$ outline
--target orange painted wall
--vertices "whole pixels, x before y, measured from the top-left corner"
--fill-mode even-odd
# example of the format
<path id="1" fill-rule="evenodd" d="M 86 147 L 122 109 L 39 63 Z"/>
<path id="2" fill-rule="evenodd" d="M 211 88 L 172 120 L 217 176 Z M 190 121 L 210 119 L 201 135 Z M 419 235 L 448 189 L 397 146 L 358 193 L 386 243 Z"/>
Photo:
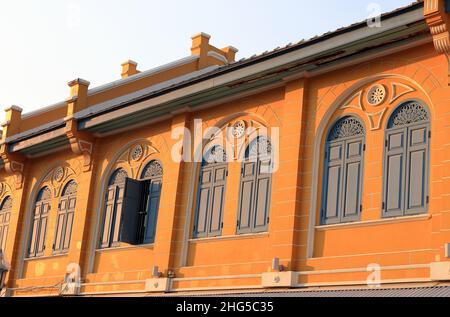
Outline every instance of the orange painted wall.
<path id="1" fill-rule="evenodd" d="M 96 140 L 92 172 L 82 172 L 82 158 L 67 150 L 27 162 L 24 189 L 15 190 L 12 177 L 1 174 L 0 180 L 9 186 L 15 201 L 25 197 L 22 205 L 15 205 L 6 255 L 14 259 L 9 284 L 12 288 L 55 284 L 63 276 L 65 266 L 72 262 L 81 263 L 85 292 L 142 291 L 144 280 L 150 276 L 153 265 L 158 265 L 165 275 L 171 269 L 180 280 L 174 281 L 174 287 L 181 289 L 225 287 L 257 287 L 261 284 L 259 274 L 269 271 L 273 257 L 279 257 L 286 270 L 304 272 L 299 278 L 299 284 L 361 282 L 367 278 L 367 272 L 357 270 L 366 268 L 368 264 L 377 263 L 384 267 L 403 266 L 383 273 L 383 278 L 391 280 L 421 280 L 429 277 L 429 270 L 420 266 L 444 259 L 444 243 L 450 242 L 450 111 L 445 58 L 436 52 L 430 43 L 414 49 L 316 77 L 288 82 L 284 86 L 198 112 L 177 115 L 170 120 Z M 222 126 L 241 119 L 271 128 L 280 128 L 280 167 L 273 177 L 270 229 L 265 234 L 236 236 L 240 163 L 230 163 L 222 237 L 188 241 L 187 266 L 181 266 L 184 230 L 189 193 L 197 190 L 190 187 L 192 164 L 172 162 L 170 150 L 178 140 L 172 140 L 171 131 L 176 127 L 192 127 L 194 119 L 202 119 L 205 127 Z M 432 131 L 430 175 L 430 206 L 428 215 L 417 219 L 407 218 L 381 222 L 382 165 L 383 159 L 384 129 L 390 114 L 403 101 L 417 98 L 426 102 L 432 114 Z M 350 113 L 360 117 L 366 128 L 366 143 L 362 223 L 309 229 L 311 194 L 318 190 L 318 203 L 321 198 L 322 169 L 320 168 L 318 188 L 313 188 L 312 169 L 316 160 L 322 168 L 323 153 L 314 158 L 314 145 L 317 140 L 324 144 L 325 135 L 318 135 L 318 128 L 332 107 L 337 107 L 327 124 L 325 132 L 337 118 Z M 117 167 L 124 167 L 135 179 L 146 163 L 158 158 L 165 168 L 156 239 L 153 245 L 137 247 L 123 245 L 120 249 L 95 251 L 103 213 L 104 182 Z M 22 261 L 30 209 L 37 188 L 43 185 L 38 180 L 51 175 L 58 166 L 66 167 L 68 176 L 80 183 L 74 230 L 68 256 L 53 257 L 47 252 L 48 258 Z M 382 83 L 388 90 L 388 99 L 374 110 L 364 103 L 362 111 L 352 97 L 360 91 L 363 97 L 373 83 Z M 149 151 L 149 155 L 136 163 L 129 159 L 129 152 L 138 143 Z M 393 85 L 405 85 L 415 89 L 389 103 L 393 96 Z M 386 109 L 378 128 L 371 123 L 367 114 Z M 49 181 L 54 190 L 53 206 L 57 204 L 61 182 Z M 113 98 L 126 91 L 118 90 L 103 94 L 96 102 Z M 310 235 L 314 235 L 313 258 L 306 257 Z M 53 208 L 48 236 L 53 237 L 56 208 Z M 326 270 L 356 269 L 356 272 L 327 272 Z M 26 124 L 28 128 L 41 123 L 37 120 Z M 28 291 L 16 290 L 17 295 L 32 294 Z M 189 231 L 193 230 L 194 205 Z M 119 284 L 127 281 L 136 281 L 129 284 Z M 211 277 L 208 281 L 197 277 Z M 224 279 L 220 276 L 238 276 Z"/>

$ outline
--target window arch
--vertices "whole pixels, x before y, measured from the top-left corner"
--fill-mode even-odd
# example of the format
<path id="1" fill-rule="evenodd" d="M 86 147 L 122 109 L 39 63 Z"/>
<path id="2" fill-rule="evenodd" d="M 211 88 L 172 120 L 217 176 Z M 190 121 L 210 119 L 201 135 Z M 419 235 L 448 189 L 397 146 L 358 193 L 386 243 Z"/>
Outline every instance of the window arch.
<path id="1" fill-rule="evenodd" d="M 122 213 L 122 207 L 125 189 L 125 185 L 128 175 L 124 169 L 120 168 L 115 171 L 110 178 L 106 192 L 105 212 L 101 245 L 102 248 L 107 248 L 115 246 L 119 244 L 119 238 Z"/>
<path id="2" fill-rule="evenodd" d="M 12 200 L 10 196 L 7 196 L 3 201 L 0 206 L 0 251 L 4 251 L 6 247 L 7 238 L 9 227 L 9 223 L 11 215 L 12 204 Z"/>
<path id="3" fill-rule="evenodd" d="M 350 222 L 359 220 L 362 209 L 362 194 L 363 168 L 365 145 L 365 128 L 359 119 L 353 116 L 347 116 L 338 120 L 331 128 L 326 141 L 325 150 L 324 175 L 322 197 L 321 222 L 322 225 Z"/>
<path id="4" fill-rule="evenodd" d="M 383 216 L 387 217 L 391 217 L 424 213 L 428 212 L 429 195 L 428 197 L 429 159 L 429 141 L 431 137 L 430 122 L 430 117 L 428 109 L 418 101 L 410 101 L 402 104 L 396 108 L 389 119 L 386 131 L 384 167 L 383 204 Z"/>
<path id="5" fill-rule="evenodd" d="M 245 154 L 245 158 L 242 165 L 240 186 L 239 203 L 239 211 L 238 215 L 237 232 L 239 234 L 264 232 L 268 230 L 270 203 L 272 180 L 273 163 L 272 143 L 266 136 L 259 136 L 253 140 L 247 148 Z"/>
<path id="6" fill-rule="evenodd" d="M 163 178 L 163 168 L 161 163 L 157 160 L 153 160 L 145 167 L 141 175 L 143 197 L 142 210 L 139 214 L 138 223 L 138 242 L 145 244 L 153 243 L 155 239 L 158 213 L 159 209 Z"/>
<path id="7" fill-rule="evenodd" d="M 53 247 L 53 253 L 65 253 L 69 251 L 71 237 L 76 204 L 77 188 L 77 183 L 71 179 L 66 185 L 62 193 L 58 206 L 58 213 L 57 217 L 56 230 Z"/>
<path id="8" fill-rule="evenodd" d="M 195 221 L 194 232 L 195 238 L 220 236 L 222 232 L 223 222 L 223 214 L 225 198 L 226 183 L 228 172 L 227 156 L 222 146 L 216 145 L 209 149 L 204 156 L 200 172 L 196 214 Z"/>
<path id="9" fill-rule="evenodd" d="M 51 191 L 48 187 L 45 187 L 40 190 L 36 199 L 34 211 L 33 216 L 33 222 L 30 243 L 29 242 L 28 255 L 30 257 L 38 257 L 44 255 L 45 247 L 45 242 L 47 230 L 48 222 L 48 218 L 51 207 L 51 200 L 52 196 Z"/>

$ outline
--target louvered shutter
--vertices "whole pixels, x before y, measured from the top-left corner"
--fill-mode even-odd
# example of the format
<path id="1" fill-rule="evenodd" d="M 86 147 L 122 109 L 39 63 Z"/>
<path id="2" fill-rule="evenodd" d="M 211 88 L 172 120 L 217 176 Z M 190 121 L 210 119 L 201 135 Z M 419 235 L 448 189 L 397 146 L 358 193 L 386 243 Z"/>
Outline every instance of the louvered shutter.
<path id="1" fill-rule="evenodd" d="M 344 186 L 343 201 L 343 211 L 342 220 L 346 222 L 359 220 L 360 216 L 362 196 L 362 176 L 363 154 L 363 141 L 359 138 L 354 140 L 349 140 L 345 142 L 345 161 L 344 170 L 345 170 L 343 182 Z"/>
<path id="2" fill-rule="evenodd" d="M 101 243 L 101 247 L 104 248 L 108 247 L 110 245 L 111 233 L 112 226 L 113 222 L 116 197 L 116 187 L 109 187 L 106 194 L 106 201 L 105 214 L 103 230 Z"/>
<path id="3" fill-rule="evenodd" d="M 385 216 L 399 216 L 403 215 L 404 205 L 405 179 L 404 175 L 405 175 L 406 166 L 405 162 L 407 153 L 406 146 L 407 128 L 403 129 L 399 129 L 390 131 L 387 132 L 386 144 L 385 173 L 385 182 L 383 207 Z"/>
<path id="4" fill-rule="evenodd" d="M 162 179 L 155 179 L 150 182 L 149 186 L 147 186 L 146 213 L 146 220 L 144 242 L 146 244 L 153 243 L 155 239 L 158 214 L 162 184 Z"/>
<path id="5" fill-rule="evenodd" d="M 345 141 L 340 142 L 336 142 L 328 144 L 326 171 L 325 170 L 326 176 L 324 186 L 324 201 L 323 205 L 325 209 L 322 213 L 322 220 L 323 224 L 335 224 L 340 222 L 340 215 L 339 211 L 342 205 L 341 198 L 341 192 L 343 181 L 344 150 Z"/>
<path id="6" fill-rule="evenodd" d="M 405 200 L 406 214 L 416 214 L 426 211 L 427 207 L 428 161 L 428 154 L 429 130 L 427 125 L 416 125 L 418 126 L 408 128 L 408 147 L 406 157 L 406 171 L 407 169 L 405 191 L 406 195 Z"/>
<path id="7" fill-rule="evenodd" d="M 257 162 L 258 170 L 254 191 L 256 195 L 255 203 L 254 216 L 252 217 L 253 223 L 253 232 L 264 232 L 268 229 L 270 197 L 271 185 L 271 159 L 262 159 Z"/>
<path id="8" fill-rule="evenodd" d="M 37 240 L 37 245 L 36 256 L 42 256 L 44 255 L 45 247 L 45 243 L 47 230 L 48 220 L 48 215 L 50 210 L 50 206 L 48 202 L 43 202 L 45 203 L 42 203 L 39 228 L 38 231 L 39 232 Z"/>
<path id="9" fill-rule="evenodd" d="M 75 212 L 76 202 L 76 197 L 69 197 L 68 202 L 69 205 L 67 215 L 67 222 L 66 222 L 64 238 L 63 247 L 64 250 L 67 251 L 69 250 L 72 232 Z"/>
<path id="10" fill-rule="evenodd" d="M 122 242 L 134 245 L 138 244 L 138 232 L 139 214 L 141 211 L 141 200 L 144 182 L 138 181 L 131 179 L 127 179 L 125 184 L 125 188 L 122 206 L 122 211 L 117 210 L 117 218 L 121 215 L 120 234 L 120 242 Z"/>
<path id="11" fill-rule="evenodd" d="M 220 236 L 222 232 L 222 228 L 223 212 L 225 195 L 225 191 L 227 176 L 227 167 L 225 166 L 216 165 L 213 170 L 213 183 L 211 187 L 212 193 L 212 200 L 210 206 L 211 210 L 209 218 L 209 236 L 213 237 L 216 236 Z"/>
<path id="12" fill-rule="evenodd" d="M 252 217 L 254 206 L 254 201 L 255 193 L 254 193 L 257 162 L 244 162 L 242 170 L 239 203 L 238 231 L 238 233 L 243 234 L 251 232 L 252 228 Z"/>
<path id="13" fill-rule="evenodd" d="M 55 237 L 53 250 L 56 252 L 60 252 L 63 251 L 63 238 L 65 233 L 64 233 L 67 223 L 67 219 L 68 201 L 66 197 L 65 197 L 60 200 L 60 201 L 57 218 L 56 232 Z"/>
<path id="14" fill-rule="evenodd" d="M 199 238 L 208 236 L 208 211 L 210 203 L 211 197 L 211 188 L 213 181 L 213 168 L 207 167 L 209 168 L 202 168 L 200 176 L 200 180 L 199 195 L 197 205 L 196 219 L 195 232 L 195 236 Z"/>

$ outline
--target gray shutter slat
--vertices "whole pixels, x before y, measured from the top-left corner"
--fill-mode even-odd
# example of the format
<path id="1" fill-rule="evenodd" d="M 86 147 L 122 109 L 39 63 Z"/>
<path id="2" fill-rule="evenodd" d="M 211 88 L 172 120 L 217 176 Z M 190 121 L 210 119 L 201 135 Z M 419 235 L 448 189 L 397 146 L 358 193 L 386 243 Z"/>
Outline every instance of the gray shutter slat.
<path id="1" fill-rule="evenodd" d="M 214 169 L 214 183 L 210 186 L 212 186 L 212 193 L 213 195 L 211 203 L 211 212 L 209 228 L 209 236 L 220 236 L 222 231 L 223 210 L 224 206 L 225 193 L 227 172 L 227 166 L 216 166 Z"/>
<path id="2" fill-rule="evenodd" d="M 138 181 L 131 179 L 127 179 L 125 186 L 122 207 L 121 211 L 117 210 L 117 217 L 120 221 L 119 228 L 120 226 L 120 242 L 122 242 L 134 245 L 138 244 L 138 238 L 137 234 L 138 230 L 138 226 L 139 214 L 141 206 L 141 201 L 143 186 L 144 182 Z"/>
<path id="3" fill-rule="evenodd" d="M 208 209 L 210 202 L 210 197 L 211 193 L 209 177 L 211 176 L 211 171 L 203 171 L 202 176 L 202 183 L 200 189 L 198 203 L 197 212 L 196 231 L 195 233 L 196 237 L 203 237 L 207 236 Z"/>
<path id="4" fill-rule="evenodd" d="M 405 169 L 406 135 L 406 130 L 404 129 L 387 132 L 387 139 L 385 182 L 386 182 L 384 195 L 385 199 L 385 208 L 384 212 L 386 216 L 399 216 L 403 214 L 404 180 Z"/>
<path id="5" fill-rule="evenodd" d="M 427 156 L 428 142 L 428 127 L 423 125 L 421 126 L 413 127 L 408 129 L 408 140 L 407 163 L 406 186 L 406 214 L 414 214 L 426 211 L 427 181 L 428 176 L 427 173 L 428 160 Z"/>
<path id="6" fill-rule="evenodd" d="M 252 213 L 253 208 L 255 180 L 256 174 L 256 166 L 257 162 L 247 162 L 243 164 L 243 173 L 241 182 L 241 186 L 239 202 L 239 218 L 238 233 L 243 234 L 251 232 L 252 217 L 253 211 Z"/>
<path id="7" fill-rule="evenodd" d="M 265 177 L 257 180 L 256 203 L 255 209 L 254 232 L 263 232 L 267 230 L 268 211 L 269 203 L 268 198 L 269 200 L 270 182 L 270 177 Z"/>
<path id="8" fill-rule="evenodd" d="M 324 201 L 323 205 L 325 209 L 323 212 L 323 224 L 334 224 L 340 222 L 339 211 L 341 207 L 341 197 L 342 179 L 344 159 L 344 142 L 336 142 L 328 144 L 328 152 L 326 164 L 326 175 L 324 185 Z"/>
<path id="9" fill-rule="evenodd" d="M 344 197 L 343 202 L 343 221 L 356 221 L 360 219 L 360 210 L 362 195 L 361 196 L 362 170 L 362 166 L 363 162 L 362 158 L 363 152 L 363 140 L 358 140 L 346 141 L 345 154 L 346 161 L 345 164 L 344 186 L 345 191 L 343 193 Z"/>

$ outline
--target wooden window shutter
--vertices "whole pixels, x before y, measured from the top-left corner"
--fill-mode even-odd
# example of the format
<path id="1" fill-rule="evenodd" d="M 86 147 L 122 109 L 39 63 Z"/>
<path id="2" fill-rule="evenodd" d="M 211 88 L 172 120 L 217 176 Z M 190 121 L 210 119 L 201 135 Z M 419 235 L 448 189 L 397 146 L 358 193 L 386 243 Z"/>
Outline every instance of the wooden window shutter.
<path id="1" fill-rule="evenodd" d="M 342 218 L 343 222 L 356 221 L 360 219 L 362 196 L 363 157 L 364 147 L 362 138 L 345 141 L 345 159 L 343 185 L 344 183 L 343 192 L 343 197 L 342 201 L 343 205 L 343 213 Z"/>
<path id="2" fill-rule="evenodd" d="M 122 211 L 117 210 L 117 218 L 121 217 L 120 226 L 120 242 L 122 242 L 134 245 L 138 244 L 138 231 L 139 213 L 141 208 L 143 185 L 144 182 L 138 181 L 131 179 L 127 179 L 125 184 L 123 200 L 122 207 Z"/>
<path id="3" fill-rule="evenodd" d="M 430 117 L 427 109 L 421 103 L 414 101 L 410 101 L 399 106 L 393 113 L 388 122 L 388 128 L 386 132 L 386 140 L 384 176 L 383 201 L 383 215 L 389 217 L 424 213 L 428 211 L 429 146 L 431 136 L 430 121 Z"/>
<path id="4" fill-rule="evenodd" d="M 264 232 L 268 230 L 269 209 L 270 205 L 271 185 L 272 180 L 271 179 L 272 174 L 267 172 L 267 171 L 271 169 L 271 159 L 260 159 L 257 164 L 258 164 L 258 171 L 254 189 L 256 197 L 255 202 L 255 214 L 252 220 L 253 233 Z"/>
<path id="5" fill-rule="evenodd" d="M 35 207 L 33 215 L 33 219 L 32 226 L 30 243 L 28 253 L 29 257 L 35 257 L 36 255 L 36 250 L 37 240 L 39 233 L 41 205 L 39 202 Z"/>
<path id="6" fill-rule="evenodd" d="M 64 248 L 63 244 L 64 242 L 63 238 L 65 229 L 67 225 L 68 199 L 65 197 L 60 200 L 59 205 L 57 218 L 56 229 L 55 237 L 53 247 L 53 251 L 56 252 L 62 252 Z"/>
<path id="7" fill-rule="evenodd" d="M 386 155 L 385 162 L 385 176 L 384 205 L 385 205 L 384 212 L 385 216 L 399 216 L 403 214 L 404 206 L 404 195 L 405 179 L 404 179 L 406 164 L 405 165 L 406 149 L 406 129 L 399 129 L 387 132 L 387 146 L 385 151 Z"/>
<path id="8" fill-rule="evenodd" d="M 338 120 L 330 130 L 327 140 L 325 152 L 327 153 L 324 165 L 324 174 L 322 196 L 321 224 L 325 225 L 357 221 L 360 219 L 362 210 L 363 168 L 365 145 L 365 130 L 360 120 L 353 116 L 347 116 Z"/>
<path id="9" fill-rule="evenodd" d="M 238 227 L 237 233 L 242 234 L 248 233 L 252 231 L 252 216 L 254 207 L 255 187 L 255 181 L 256 174 L 257 162 L 245 162 L 243 165 L 241 180 L 239 200 L 239 204 Z"/>
<path id="10" fill-rule="evenodd" d="M 67 218 L 64 237 L 63 248 L 64 251 L 68 251 L 70 246 L 71 239 L 73 227 L 74 218 L 75 214 L 76 201 L 76 197 L 72 196 L 68 199 L 69 208 L 68 206 Z"/>
<path id="11" fill-rule="evenodd" d="M 324 200 L 322 216 L 323 224 L 334 224 L 340 222 L 341 196 L 341 192 L 343 180 L 344 150 L 345 142 L 339 141 L 328 145 L 328 152 L 325 173 L 323 197 Z"/>
<path id="12" fill-rule="evenodd" d="M 208 150 L 205 155 L 200 172 L 200 180 L 198 197 L 197 202 L 196 216 L 194 236 L 198 238 L 205 237 L 214 237 L 222 235 L 222 229 L 223 213 L 225 201 L 225 195 L 228 172 L 227 157 L 225 152 L 221 146 L 216 145 Z"/>
<path id="13" fill-rule="evenodd" d="M 211 199 L 211 189 L 213 182 L 213 168 L 203 168 L 201 172 L 199 190 L 197 205 L 196 218 L 196 222 L 194 235 L 198 238 L 205 237 L 208 235 L 208 211 Z"/>
<path id="14" fill-rule="evenodd" d="M 414 214 L 421 213 L 427 210 L 427 195 L 428 191 L 427 187 L 428 171 L 428 156 L 429 140 L 428 133 L 429 129 L 427 125 L 419 125 L 408 127 L 408 147 L 406 157 L 406 188 L 405 186 L 406 193 L 405 202 L 406 214 Z"/>
<path id="15" fill-rule="evenodd" d="M 46 238 L 47 232 L 48 221 L 48 217 L 50 209 L 50 205 L 48 201 L 42 203 L 40 219 L 39 232 L 37 239 L 37 245 L 36 256 L 42 256 L 44 255 Z"/>
<path id="16" fill-rule="evenodd" d="M 73 181 L 68 182 L 63 191 L 62 196 L 59 202 L 58 209 L 57 223 L 55 237 L 54 241 L 53 248 L 54 253 L 64 253 L 68 251 L 70 247 L 70 243 L 73 226 L 73 222 L 74 218 L 76 203 L 77 188 L 77 184 Z"/>
<path id="17" fill-rule="evenodd" d="M 156 229 L 160 200 L 162 185 L 162 179 L 152 179 L 146 187 L 147 189 L 145 209 L 146 220 L 145 227 L 145 233 L 143 243 L 147 244 L 155 242 Z"/>
<path id="18" fill-rule="evenodd" d="M 219 165 L 214 167 L 213 173 L 212 177 L 214 182 L 211 186 L 211 190 L 212 198 L 210 208 L 211 209 L 209 219 L 209 236 L 213 237 L 216 236 L 220 236 L 222 232 L 223 210 L 224 209 L 225 193 L 227 177 L 227 165 Z"/>
<path id="19" fill-rule="evenodd" d="M 104 223 L 101 242 L 101 248 L 105 248 L 110 246 L 111 233 L 113 221 L 113 217 L 115 208 L 116 194 L 116 188 L 117 187 L 113 186 L 108 188 L 106 195 L 106 197 Z"/>
<path id="20" fill-rule="evenodd" d="M 4 199 L 0 208 L 0 250 L 5 251 L 9 228 L 9 224 L 10 220 L 12 204 L 12 200 L 9 196 Z"/>

